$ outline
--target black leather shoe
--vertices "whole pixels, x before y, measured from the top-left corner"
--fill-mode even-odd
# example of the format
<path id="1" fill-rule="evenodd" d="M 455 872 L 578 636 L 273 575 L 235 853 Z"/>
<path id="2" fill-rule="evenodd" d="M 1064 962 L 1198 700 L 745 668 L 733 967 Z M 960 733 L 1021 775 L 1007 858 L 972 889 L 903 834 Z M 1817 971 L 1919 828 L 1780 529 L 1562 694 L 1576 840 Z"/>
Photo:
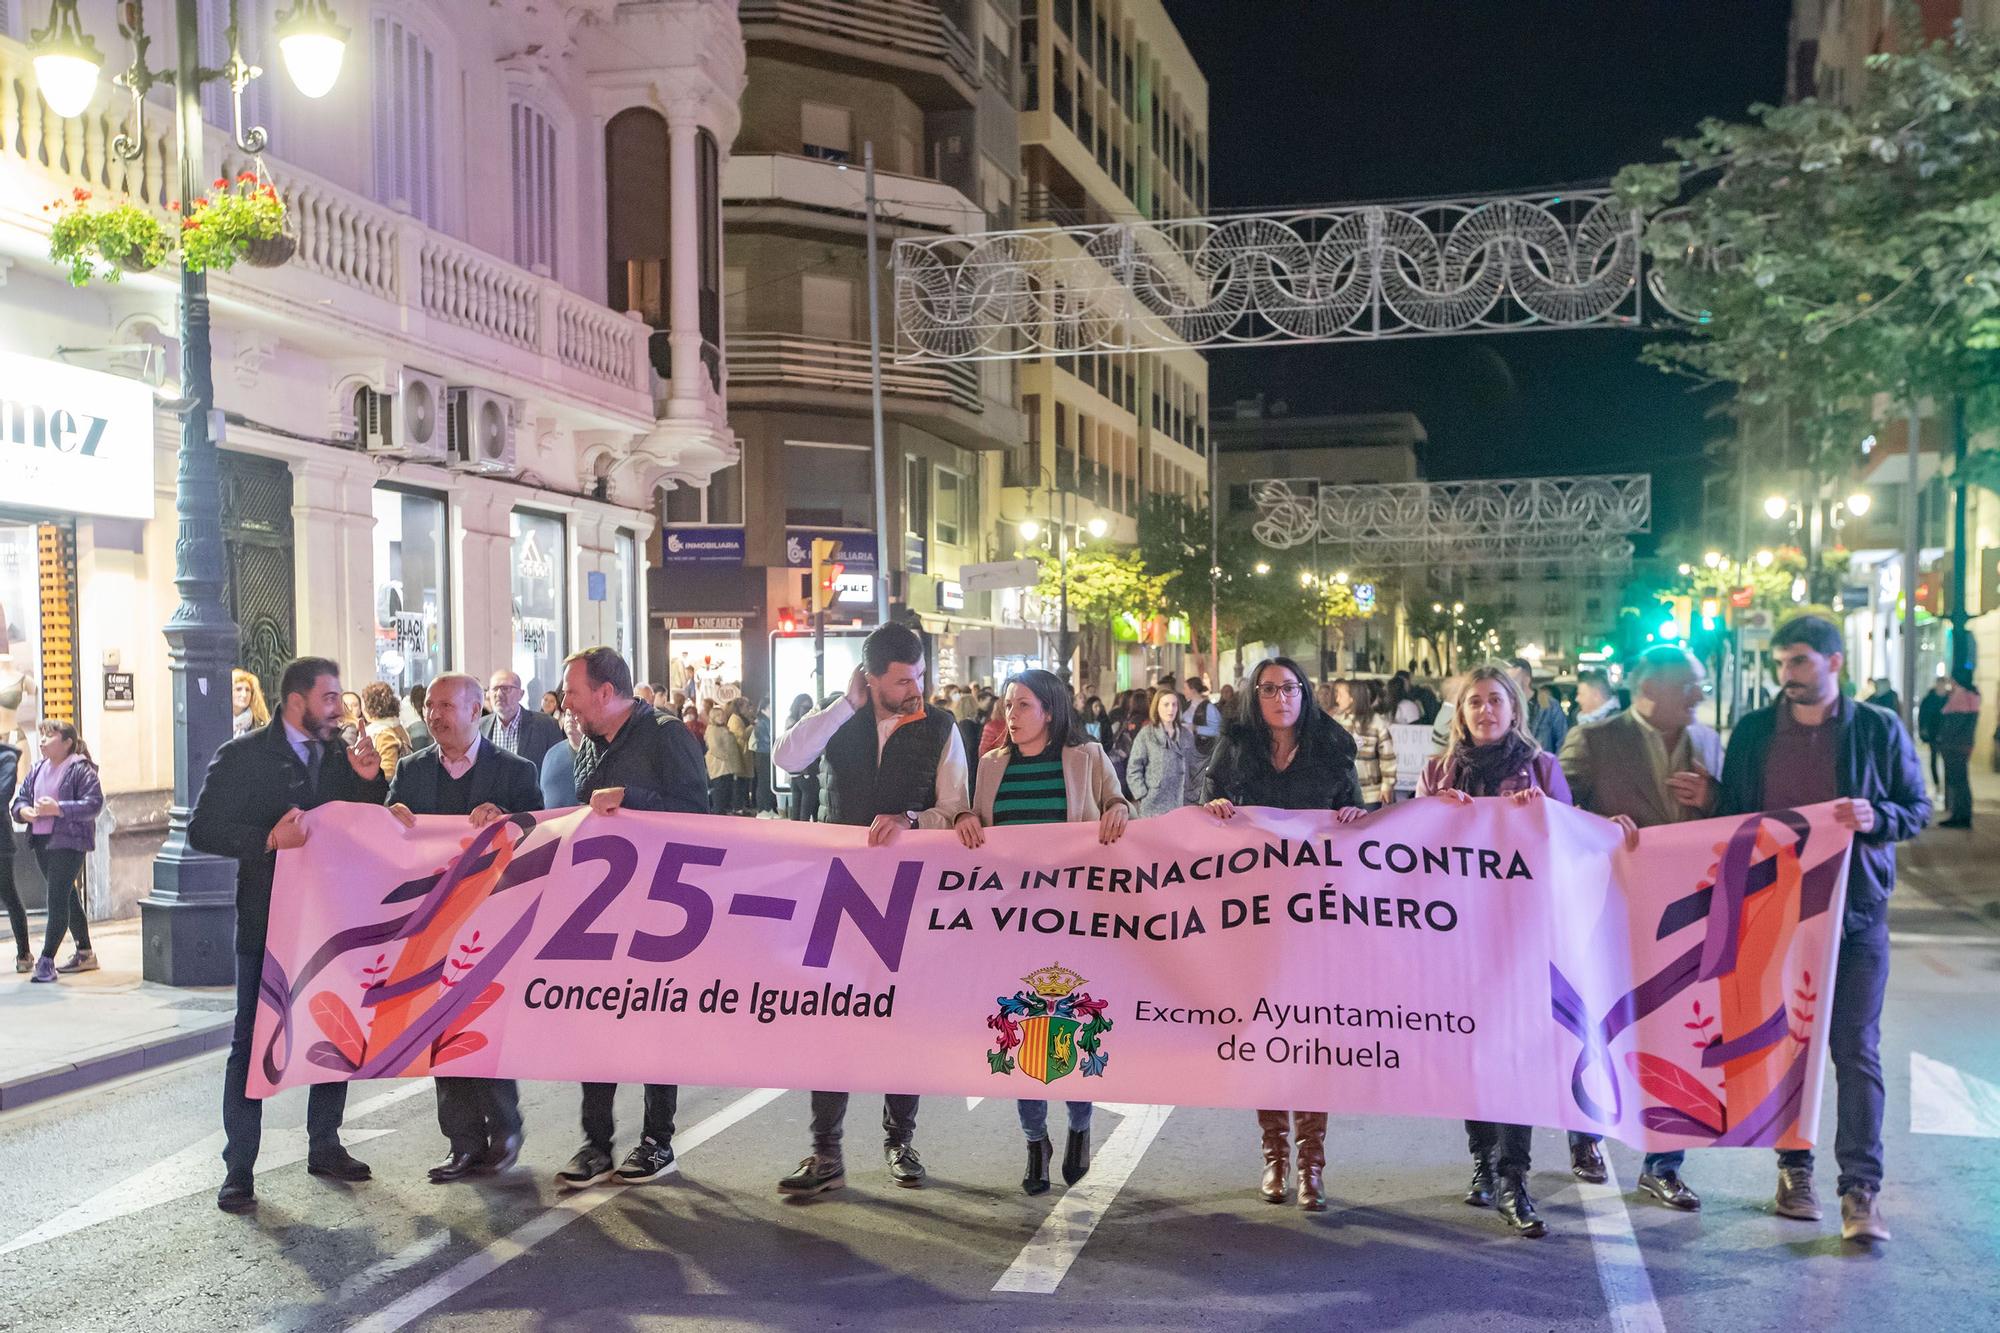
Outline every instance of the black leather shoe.
<path id="1" fill-rule="evenodd" d="M 522 1145 L 522 1135 L 517 1132 L 492 1141 L 484 1153 L 480 1154 L 474 1169 L 475 1174 L 487 1175 L 500 1173 L 510 1169 L 517 1163 Z"/>
<path id="2" fill-rule="evenodd" d="M 1494 1203 L 1495 1177 L 1490 1163 L 1482 1160 L 1475 1163 L 1468 1189 L 1462 1199 L 1469 1207 L 1490 1208 Z"/>
<path id="3" fill-rule="evenodd" d="M 921 1186 L 926 1178 L 927 1172 L 917 1151 L 911 1144 L 902 1142 L 887 1142 L 884 1146 L 885 1161 L 891 1178 L 896 1185 L 907 1188 L 915 1188 Z"/>
<path id="4" fill-rule="evenodd" d="M 1666 1171 L 1656 1175 L 1642 1173 L 1638 1179 L 1638 1188 L 1665 1206 L 1681 1211 L 1699 1211 L 1702 1205 L 1699 1197 L 1682 1179 L 1677 1172 Z"/>
<path id="5" fill-rule="evenodd" d="M 1546 1235 L 1546 1224 L 1540 1219 L 1526 1186 L 1524 1176 L 1510 1174 L 1500 1176 L 1496 1193 L 1496 1206 L 1500 1214 L 1517 1235 L 1528 1238 L 1538 1238 Z"/>
<path id="6" fill-rule="evenodd" d="M 232 1172 L 226 1178 L 218 1193 L 216 1202 L 219 1209 L 227 1213 L 244 1214 L 255 1210 L 258 1202 L 254 1190 L 254 1177 L 249 1173 L 236 1173 Z"/>
<path id="7" fill-rule="evenodd" d="M 1069 1130 L 1061 1171 L 1067 1185 L 1074 1185 L 1088 1174 L 1090 1154 L 1090 1137 L 1089 1130 Z"/>
<path id="8" fill-rule="evenodd" d="M 308 1174 L 351 1183 L 363 1182 L 372 1179 L 372 1171 L 367 1165 L 355 1158 L 344 1149 L 336 1149 L 333 1153 L 308 1159 Z"/>
<path id="9" fill-rule="evenodd" d="M 450 1183 L 474 1174 L 478 1169 L 483 1153 L 453 1151 L 443 1162 L 429 1169 L 428 1178 L 433 1183 Z"/>
<path id="10" fill-rule="evenodd" d="M 1045 1138 L 1038 1140 L 1029 1140 L 1027 1144 L 1027 1165 L 1021 1184 L 1025 1193 L 1031 1196 L 1046 1193 L 1050 1188 L 1048 1168 L 1053 1155 L 1053 1148 L 1050 1141 Z"/>
<path id="11" fill-rule="evenodd" d="M 1599 1141 L 1585 1140 L 1573 1143 L 1570 1148 L 1571 1168 L 1574 1177 L 1587 1183 L 1599 1184 L 1606 1183 L 1608 1176 L 1606 1164 Z"/>

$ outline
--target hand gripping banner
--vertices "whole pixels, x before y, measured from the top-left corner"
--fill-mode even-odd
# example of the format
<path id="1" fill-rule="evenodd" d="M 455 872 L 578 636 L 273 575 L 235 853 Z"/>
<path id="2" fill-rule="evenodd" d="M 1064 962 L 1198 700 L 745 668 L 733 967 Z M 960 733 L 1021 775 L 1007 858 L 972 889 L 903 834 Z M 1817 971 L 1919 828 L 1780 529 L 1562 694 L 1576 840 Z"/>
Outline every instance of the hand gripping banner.
<path id="1" fill-rule="evenodd" d="M 1817 1122 L 1850 837 L 1825 806 L 1654 828 L 1630 851 L 1612 824 L 1558 804 L 1421 800 L 1342 826 L 1327 815 L 1248 809 L 1224 823 L 1200 808 L 1131 823 L 1120 843 L 1100 846 L 1095 823 L 992 830 L 976 853 L 948 833 L 912 832 L 871 850 L 862 829 L 761 820 L 580 810 L 508 817 L 475 832 L 461 819 L 422 819 L 408 832 L 381 808 L 331 804 L 307 815 L 308 846 L 280 854 L 254 1040 L 252 1094 L 322 1081 L 431 1074 L 1028 1097 L 1466 1118 L 1594 1130 L 1645 1148 L 1810 1144 Z"/>

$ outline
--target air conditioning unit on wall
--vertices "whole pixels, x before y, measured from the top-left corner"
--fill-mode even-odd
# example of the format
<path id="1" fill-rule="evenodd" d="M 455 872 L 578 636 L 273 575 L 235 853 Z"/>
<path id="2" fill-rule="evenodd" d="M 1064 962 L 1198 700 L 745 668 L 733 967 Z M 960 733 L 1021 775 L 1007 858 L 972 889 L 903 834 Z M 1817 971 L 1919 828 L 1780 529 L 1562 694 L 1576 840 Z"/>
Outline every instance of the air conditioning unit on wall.
<path id="1" fill-rule="evenodd" d="M 447 431 L 450 443 L 450 466 L 457 470 L 509 476 L 517 470 L 513 404 L 508 398 L 479 388 L 453 387 L 449 396 Z"/>
<path id="2" fill-rule="evenodd" d="M 446 387 L 443 377 L 405 366 L 399 370 L 395 395 L 364 389 L 357 396 L 357 429 L 365 448 L 371 453 L 416 460 L 441 462 L 447 460 Z"/>

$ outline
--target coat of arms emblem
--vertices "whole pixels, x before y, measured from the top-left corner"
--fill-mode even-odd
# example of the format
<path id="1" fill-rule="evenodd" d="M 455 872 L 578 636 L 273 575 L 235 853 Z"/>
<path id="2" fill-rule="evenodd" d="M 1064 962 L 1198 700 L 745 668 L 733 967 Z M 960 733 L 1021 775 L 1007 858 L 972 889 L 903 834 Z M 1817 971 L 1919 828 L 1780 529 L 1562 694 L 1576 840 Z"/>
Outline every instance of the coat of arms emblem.
<path id="1" fill-rule="evenodd" d="M 996 1048 L 986 1053 L 992 1073 L 1005 1074 L 1017 1069 L 1046 1085 L 1080 1068 L 1084 1077 L 1103 1075 L 1109 1055 L 1101 1049 L 1102 1037 L 1114 1024 L 1103 1015 L 1108 1002 L 1079 989 L 1087 981 L 1071 970 L 1053 964 L 1022 978 L 1027 988 L 998 999 L 999 1011 L 986 1022 L 997 1033 Z"/>

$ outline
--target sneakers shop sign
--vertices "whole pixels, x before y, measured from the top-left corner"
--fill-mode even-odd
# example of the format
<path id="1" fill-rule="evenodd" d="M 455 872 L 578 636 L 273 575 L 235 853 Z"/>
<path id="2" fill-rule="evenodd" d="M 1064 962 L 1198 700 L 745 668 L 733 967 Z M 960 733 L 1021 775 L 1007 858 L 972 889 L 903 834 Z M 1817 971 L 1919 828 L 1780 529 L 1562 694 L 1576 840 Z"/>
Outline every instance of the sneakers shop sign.
<path id="1" fill-rule="evenodd" d="M 1326 813 L 1244 810 L 1225 824 L 1201 807 L 1131 822 L 1117 844 L 1099 846 L 1097 823 L 993 829 L 976 852 L 945 831 L 910 831 L 869 849 L 864 828 L 703 816 L 572 811 L 503 817 L 468 837 L 465 819 L 426 818 L 406 833 L 383 808 L 337 803 L 306 814 L 307 845 L 280 853 L 253 1051 L 251 1093 L 325 1081 L 432 1075 L 862 1090 L 1084 1100 L 1233 1107 L 1311 1106 L 1346 1114 L 1416 1115 L 1593 1130 L 1650 1150 L 1714 1146 L 1809 1147 L 1818 1120 L 1849 840 L 1826 806 L 1652 828 L 1630 852 L 1611 823 L 1557 804 L 1417 800 L 1341 825 Z"/>
<path id="2" fill-rule="evenodd" d="M 154 517 L 153 395 L 143 383 L 52 361 L 0 352 L 0 449 L 4 449 L 0 488 L 9 504 L 66 513 L 137 519 Z"/>

